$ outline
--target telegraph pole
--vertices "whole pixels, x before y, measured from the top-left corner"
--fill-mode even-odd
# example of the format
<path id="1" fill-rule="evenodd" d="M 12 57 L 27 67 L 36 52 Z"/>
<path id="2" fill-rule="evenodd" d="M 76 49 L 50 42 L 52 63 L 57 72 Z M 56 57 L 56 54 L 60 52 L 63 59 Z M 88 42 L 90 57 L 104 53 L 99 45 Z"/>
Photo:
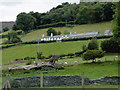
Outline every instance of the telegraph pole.
<path id="1" fill-rule="evenodd" d="M 38 55 L 39 53 L 39 34 L 38 36 Z"/>

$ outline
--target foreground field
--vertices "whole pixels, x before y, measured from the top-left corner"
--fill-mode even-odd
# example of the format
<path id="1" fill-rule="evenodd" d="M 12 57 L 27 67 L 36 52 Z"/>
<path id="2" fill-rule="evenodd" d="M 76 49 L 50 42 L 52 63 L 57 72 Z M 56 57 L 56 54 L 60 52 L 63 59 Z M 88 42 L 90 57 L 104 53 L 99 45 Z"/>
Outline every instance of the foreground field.
<path id="1" fill-rule="evenodd" d="M 65 27 L 61 27 L 53 28 L 57 31 L 60 31 L 63 35 L 65 30 L 66 31 L 74 33 L 74 32 L 79 33 L 90 32 L 94 32 L 98 31 L 101 32 L 99 33 L 103 35 L 106 29 L 112 29 L 112 22 L 111 21 L 109 22 L 105 22 L 101 23 L 91 24 L 78 25 L 74 25 L 74 27 L 72 28 Z M 42 34 L 45 34 L 45 37 L 47 35 L 46 30 L 47 32 L 48 28 L 45 29 L 41 29 L 34 31 L 31 32 L 22 37 L 21 37 L 23 42 L 35 40 L 38 40 L 38 36 L 40 40 L 42 36 Z"/>
<path id="2" fill-rule="evenodd" d="M 111 61 L 107 61 L 105 62 L 97 63 L 93 63 L 83 64 L 72 66 L 65 66 L 63 70 L 50 70 L 46 71 L 46 70 L 44 71 L 43 69 L 44 76 L 59 76 L 63 75 L 61 76 L 68 75 L 77 75 L 81 76 L 82 71 L 83 72 L 85 73 L 85 77 L 87 77 L 91 79 L 96 79 L 107 76 L 118 76 L 118 61 L 113 61 L 115 62 Z M 36 76 L 40 76 L 41 70 L 27 70 L 29 71 L 23 70 L 18 70 L 17 72 L 17 70 L 13 72 L 5 72 L 3 70 L 4 75 L 6 74 L 4 73 L 8 73 L 12 76 L 10 77 L 18 77 L 16 78 L 20 77 L 18 78 L 27 77 Z"/>
<path id="3" fill-rule="evenodd" d="M 80 41 L 64 42 L 53 43 L 41 44 L 38 46 L 40 47 L 39 51 L 42 52 L 43 55 L 46 56 L 52 55 L 55 54 L 59 54 L 57 55 L 64 54 L 74 53 L 77 52 L 82 51 L 82 47 L 83 45 L 87 45 L 90 40 L 86 40 L 84 41 Z M 5 49 L 2 50 L 2 60 L 3 64 L 8 63 L 14 60 L 14 59 L 18 59 L 27 57 L 27 56 L 31 57 L 35 56 L 33 57 L 37 57 L 37 54 L 38 48 L 37 44 L 31 44 L 27 45 L 20 45 L 12 47 Z M 102 40 L 98 40 L 99 45 L 101 41 L 105 39 L 100 39 Z"/>

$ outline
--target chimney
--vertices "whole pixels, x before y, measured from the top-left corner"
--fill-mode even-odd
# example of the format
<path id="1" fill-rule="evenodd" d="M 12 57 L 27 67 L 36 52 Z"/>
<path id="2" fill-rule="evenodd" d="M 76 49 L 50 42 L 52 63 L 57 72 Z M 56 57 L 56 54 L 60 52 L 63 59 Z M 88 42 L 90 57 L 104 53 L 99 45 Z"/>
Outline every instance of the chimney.
<path id="1" fill-rule="evenodd" d="M 41 36 L 44 37 L 44 34 Z"/>
<path id="2" fill-rule="evenodd" d="M 53 33 L 51 33 L 51 38 L 53 35 Z"/>

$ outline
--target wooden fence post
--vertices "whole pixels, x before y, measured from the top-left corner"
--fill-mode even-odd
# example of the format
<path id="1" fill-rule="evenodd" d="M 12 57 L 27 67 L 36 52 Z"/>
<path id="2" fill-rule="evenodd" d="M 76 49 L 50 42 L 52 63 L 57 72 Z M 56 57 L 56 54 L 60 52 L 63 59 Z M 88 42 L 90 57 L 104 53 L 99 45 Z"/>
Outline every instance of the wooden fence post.
<path id="1" fill-rule="evenodd" d="M 81 76 L 82 74 L 82 89 L 84 90 L 84 72 L 82 72 Z"/>
<path id="2" fill-rule="evenodd" d="M 8 79 L 9 75 L 6 75 L 6 79 L 2 86 L 2 90 L 6 89 L 4 88 L 8 89 L 9 87 L 9 90 L 10 90 L 11 87 Z"/>
<path id="3" fill-rule="evenodd" d="M 43 73 L 41 73 L 40 76 L 40 87 L 43 88 Z"/>

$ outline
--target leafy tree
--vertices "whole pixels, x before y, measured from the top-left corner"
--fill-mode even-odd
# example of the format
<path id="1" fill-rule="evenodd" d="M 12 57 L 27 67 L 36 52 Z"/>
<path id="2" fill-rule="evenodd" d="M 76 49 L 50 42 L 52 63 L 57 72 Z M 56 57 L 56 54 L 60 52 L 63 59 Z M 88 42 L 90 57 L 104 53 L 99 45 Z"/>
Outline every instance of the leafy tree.
<path id="1" fill-rule="evenodd" d="M 7 36 L 8 40 L 8 43 L 13 43 L 22 42 L 20 38 L 18 37 L 16 32 L 14 31 L 10 31 L 12 32 L 9 32 Z"/>
<path id="2" fill-rule="evenodd" d="M 88 49 L 91 50 L 98 50 L 98 43 L 96 38 L 93 38 L 88 44 Z"/>
<path id="3" fill-rule="evenodd" d="M 66 34 L 70 34 L 70 31 L 69 33 L 66 29 L 64 32 L 65 36 Z"/>
<path id="4" fill-rule="evenodd" d="M 119 53 L 120 51 L 119 52 L 120 48 L 119 44 L 116 39 L 112 38 L 109 40 L 105 40 L 101 42 L 101 46 L 102 50 L 107 52 L 110 53 Z"/>
<path id="5" fill-rule="evenodd" d="M 105 52 L 101 50 L 90 50 L 86 51 L 84 54 L 83 52 L 82 58 L 85 60 L 96 60 L 94 59 L 103 57 Z"/>
<path id="6" fill-rule="evenodd" d="M 61 32 L 59 31 L 58 30 L 57 35 L 61 35 Z"/>
<path id="7" fill-rule="evenodd" d="M 76 19 L 76 23 L 80 24 L 84 24 L 88 23 L 88 7 L 84 6 L 83 6 L 79 8 L 79 13 L 77 15 Z"/>
<path id="8" fill-rule="evenodd" d="M 15 30 L 19 30 L 18 26 L 16 25 L 17 24 L 13 25 L 12 29 Z"/>
<path id="9" fill-rule="evenodd" d="M 10 30 L 8 29 L 10 28 L 7 27 L 3 28 L 3 30 L 4 32 Z"/>
<path id="10" fill-rule="evenodd" d="M 18 28 L 21 29 L 26 32 L 29 30 L 34 29 L 34 25 L 36 21 L 36 18 L 35 18 L 29 14 L 24 13 L 20 13 L 17 17 L 16 23 Z"/>
<path id="11" fill-rule="evenodd" d="M 58 34 L 57 33 L 55 30 L 56 29 L 50 28 L 49 28 L 47 32 L 47 36 L 51 36 L 51 32 L 53 35 L 53 36 Z"/>
<path id="12" fill-rule="evenodd" d="M 120 43 L 120 0 L 118 3 L 117 1 L 115 12 L 114 18 L 115 26 L 113 30 L 113 34 L 115 39 L 119 40 Z"/>

